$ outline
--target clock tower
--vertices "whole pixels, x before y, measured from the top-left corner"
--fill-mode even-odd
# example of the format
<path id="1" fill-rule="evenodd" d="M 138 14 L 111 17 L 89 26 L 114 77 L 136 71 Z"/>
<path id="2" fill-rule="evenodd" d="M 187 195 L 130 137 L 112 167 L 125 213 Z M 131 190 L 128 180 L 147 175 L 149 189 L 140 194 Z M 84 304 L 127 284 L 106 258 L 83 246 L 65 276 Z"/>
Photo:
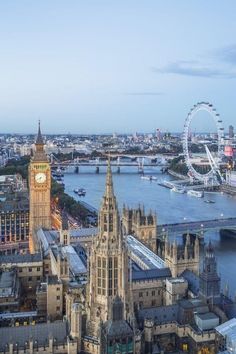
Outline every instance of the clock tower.
<path id="1" fill-rule="evenodd" d="M 39 247 L 35 235 L 37 229 L 42 227 L 47 229 L 51 229 L 51 205 L 50 201 L 51 185 L 51 173 L 50 164 L 44 150 L 44 143 L 39 122 L 37 138 L 35 144 L 35 150 L 30 162 L 29 167 L 29 193 L 30 215 L 30 228 L 29 243 L 30 253 L 34 253 L 38 251 Z"/>

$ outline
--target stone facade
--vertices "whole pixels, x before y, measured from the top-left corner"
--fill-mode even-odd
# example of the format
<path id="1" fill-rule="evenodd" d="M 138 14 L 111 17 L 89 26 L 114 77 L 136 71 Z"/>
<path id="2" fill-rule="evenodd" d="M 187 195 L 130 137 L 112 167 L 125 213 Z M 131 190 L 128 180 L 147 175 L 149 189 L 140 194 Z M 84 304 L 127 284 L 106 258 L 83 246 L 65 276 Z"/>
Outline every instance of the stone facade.
<path id="1" fill-rule="evenodd" d="M 203 270 L 200 275 L 200 287 L 199 291 L 201 296 L 208 301 L 215 303 L 219 302 L 220 296 L 220 278 L 217 272 L 217 264 L 216 259 L 212 245 L 209 243 L 205 250 L 205 254 L 203 264 Z"/>
<path id="2" fill-rule="evenodd" d="M 29 165 L 29 189 L 30 211 L 30 221 L 29 244 L 30 252 L 33 253 L 39 251 L 40 247 L 37 242 L 35 235 L 36 230 L 41 227 L 51 229 L 51 202 L 50 198 L 51 186 L 51 171 L 49 162 L 47 157 L 44 151 L 44 142 L 42 137 L 40 127 L 39 123 L 38 136 L 35 145 L 35 151 L 33 156 Z"/>
<path id="3" fill-rule="evenodd" d="M 204 353 L 215 354 L 215 343 L 216 335 L 214 330 L 208 331 L 204 333 L 193 329 L 190 325 L 182 325 L 175 321 L 159 325 L 156 325 L 153 320 L 145 320 L 144 328 L 145 348 L 145 354 L 152 354 L 155 349 L 162 348 L 163 353 L 174 352 L 176 347 L 180 350 L 184 352 L 194 354 Z"/>
<path id="4" fill-rule="evenodd" d="M 29 208 L 28 193 L 16 192 L 12 194 L 7 193 L 5 201 L 1 201 L 0 206 L 0 255 L 7 254 L 15 253 L 20 251 L 25 253 L 28 251 L 29 243 Z"/>
<path id="5" fill-rule="evenodd" d="M 165 303 L 165 280 L 161 279 L 149 279 L 145 280 L 141 280 L 133 281 L 132 286 L 132 294 L 134 306 L 135 309 L 140 309 L 161 306 Z"/>
<path id="6" fill-rule="evenodd" d="M 89 280 L 87 288 L 87 302 L 86 307 L 87 317 L 86 334 L 95 338 L 100 348 L 101 342 L 101 324 L 106 322 L 112 320 L 112 303 L 117 295 L 124 304 L 122 318 L 129 323 L 133 317 L 133 305 L 131 299 L 131 291 L 128 279 L 128 253 L 127 246 L 123 238 L 118 209 L 115 196 L 113 190 L 113 186 L 110 163 L 109 161 L 107 176 L 105 193 L 99 215 L 99 228 L 98 235 L 94 237 L 90 251 L 89 268 Z"/>
<path id="7" fill-rule="evenodd" d="M 48 276 L 47 283 L 47 316 L 52 320 L 54 320 L 62 317 L 63 309 L 63 285 L 61 280 L 56 277 L 58 276 Z"/>
<path id="8" fill-rule="evenodd" d="M 0 270 L 0 313 L 5 312 L 14 312 L 19 310 L 20 306 L 20 289 L 19 278 L 18 280 L 16 269 L 11 269 L 13 270 L 6 270 L 4 271 Z"/>
<path id="9" fill-rule="evenodd" d="M 6 269 L 11 269 L 16 268 L 17 276 L 20 282 L 21 290 L 25 295 L 24 299 L 35 299 L 36 295 L 36 290 L 38 286 L 39 286 L 43 279 L 43 262 L 41 254 L 36 254 L 32 255 L 28 254 L 18 255 L 9 255 L 1 256 L 0 261 L 0 267 Z"/>
<path id="10" fill-rule="evenodd" d="M 63 296 L 63 285 L 61 280 L 56 276 L 48 276 L 46 282 L 41 284 L 38 288 L 36 293 L 37 305 L 37 310 L 39 314 L 43 316 L 48 320 L 52 321 L 57 320 L 62 318 L 64 301 Z"/>
<path id="11" fill-rule="evenodd" d="M 165 245 L 164 259 L 167 267 L 169 267 L 174 278 L 181 275 L 186 269 L 190 270 L 197 275 L 199 274 L 199 262 L 200 258 L 199 245 L 199 239 L 197 238 L 191 242 L 190 237 L 191 235 L 187 234 L 183 245 L 177 245 L 177 243 L 175 240 L 173 243 L 168 240 L 168 237 L 166 238 Z"/>
<path id="12" fill-rule="evenodd" d="M 157 222 L 156 215 L 151 212 L 151 210 L 149 214 L 145 214 L 144 208 L 139 207 L 138 209 L 130 209 L 124 206 L 123 209 L 122 219 L 122 223 L 124 230 L 124 234 L 131 234 L 135 236 L 155 253 L 156 253 L 157 249 L 156 239 L 157 237 Z"/>
<path id="13" fill-rule="evenodd" d="M 166 305 L 172 305 L 177 303 L 177 301 L 185 297 L 186 297 L 188 289 L 188 283 L 185 279 L 180 277 L 181 278 L 175 278 L 167 279 L 166 282 L 166 302 L 165 300 Z"/>

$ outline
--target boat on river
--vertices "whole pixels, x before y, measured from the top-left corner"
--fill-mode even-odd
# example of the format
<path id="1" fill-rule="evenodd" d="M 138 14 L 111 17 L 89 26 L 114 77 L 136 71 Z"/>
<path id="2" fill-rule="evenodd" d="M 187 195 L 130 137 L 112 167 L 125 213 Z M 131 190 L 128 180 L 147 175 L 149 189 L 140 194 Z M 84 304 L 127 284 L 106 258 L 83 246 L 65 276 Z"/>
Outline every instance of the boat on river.
<path id="1" fill-rule="evenodd" d="M 86 194 L 86 190 L 83 188 L 76 188 L 75 190 L 74 188 L 74 193 L 78 195 L 79 196 L 85 196 Z"/>
<path id="2" fill-rule="evenodd" d="M 78 196 L 85 196 L 86 194 L 86 190 L 84 188 L 80 188 L 78 191 Z"/>
<path id="3" fill-rule="evenodd" d="M 207 199 L 208 200 L 204 200 L 205 204 L 206 203 L 212 204 L 216 202 L 215 201 Z"/>

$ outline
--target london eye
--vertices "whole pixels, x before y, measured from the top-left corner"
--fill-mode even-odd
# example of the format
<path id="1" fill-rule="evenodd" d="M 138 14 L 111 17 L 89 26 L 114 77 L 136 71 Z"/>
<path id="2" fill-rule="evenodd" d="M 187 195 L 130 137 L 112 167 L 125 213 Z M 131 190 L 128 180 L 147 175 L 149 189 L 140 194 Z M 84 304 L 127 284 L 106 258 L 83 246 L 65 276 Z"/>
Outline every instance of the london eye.
<path id="1" fill-rule="evenodd" d="M 199 102 L 193 106 L 188 114 L 184 124 L 183 141 L 183 151 L 186 165 L 187 165 L 189 176 L 193 178 L 206 184 L 211 180 L 215 180 L 218 179 L 218 181 L 223 182 L 223 178 L 220 173 L 219 162 L 222 158 L 224 149 L 224 129 L 222 125 L 222 121 L 219 114 L 210 102 Z M 197 118 L 197 112 L 204 111 L 208 113 L 209 117 L 212 118 L 215 124 L 217 132 L 217 155 L 214 159 L 206 143 L 205 148 L 209 164 L 209 170 L 204 173 L 197 171 L 192 162 L 191 155 L 190 147 L 189 146 L 190 126 L 193 119 Z"/>

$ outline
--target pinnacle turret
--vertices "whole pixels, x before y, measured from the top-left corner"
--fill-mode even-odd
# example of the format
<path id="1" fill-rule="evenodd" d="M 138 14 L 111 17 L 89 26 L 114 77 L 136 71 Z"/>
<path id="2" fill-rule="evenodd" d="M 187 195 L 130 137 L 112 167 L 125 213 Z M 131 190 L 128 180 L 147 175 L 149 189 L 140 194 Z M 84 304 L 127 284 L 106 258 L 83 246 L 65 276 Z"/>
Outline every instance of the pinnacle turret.
<path id="1" fill-rule="evenodd" d="M 61 214 L 61 224 L 62 222 L 61 226 L 62 230 L 68 230 L 69 228 L 69 223 L 68 216 L 66 212 L 65 207 L 64 207 Z"/>

